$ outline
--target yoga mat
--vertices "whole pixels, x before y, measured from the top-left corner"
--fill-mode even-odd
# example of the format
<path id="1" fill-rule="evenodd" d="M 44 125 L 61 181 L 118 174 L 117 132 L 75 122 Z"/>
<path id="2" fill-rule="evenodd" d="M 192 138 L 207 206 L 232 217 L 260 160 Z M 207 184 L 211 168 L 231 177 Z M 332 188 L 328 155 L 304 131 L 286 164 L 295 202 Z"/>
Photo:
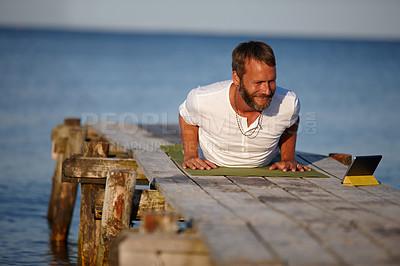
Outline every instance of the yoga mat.
<path id="1" fill-rule="evenodd" d="M 275 162 L 280 161 L 280 154 L 271 162 L 270 166 L 251 168 L 246 168 L 242 167 L 238 168 L 230 167 L 219 167 L 215 169 L 207 170 L 202 170 L 184 169 L 187 173 L 191 175 L 206 176 L 214 176 L 218 175 L 231 176 L 255 176 L 278 177 L 308 177 L 327 178 L 327 176 L 318 172 L 314 170 L 301 172 L 299 171 L 294 172 L 290 171 L 285 172 L 281 170 L 269 170 L 268 168 Z M 181 166 L 183 162 L 183 145 L 168 145 L 159 147 L 179 166 L 183 169 Z"/>

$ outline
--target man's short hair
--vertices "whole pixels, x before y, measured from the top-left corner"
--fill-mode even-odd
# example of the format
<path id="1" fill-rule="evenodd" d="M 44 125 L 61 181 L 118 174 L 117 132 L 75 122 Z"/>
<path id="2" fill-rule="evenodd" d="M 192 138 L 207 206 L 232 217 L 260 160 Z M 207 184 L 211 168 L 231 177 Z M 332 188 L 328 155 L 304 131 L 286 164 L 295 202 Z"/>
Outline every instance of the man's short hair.
<path id="1" fill-rule="evenodd" d="M 276 65 L 274 52 L 270 46 L 264 42 L 256 41 L 250 41 L 248 42 L 240 43 L 234 50 L 232 53 L 232 71 L 236 71 L 240 79 L 245 73 L 245 63 L 247 59 L 253 59 L 258 60 L 270 66 L 275 67 Z"/>

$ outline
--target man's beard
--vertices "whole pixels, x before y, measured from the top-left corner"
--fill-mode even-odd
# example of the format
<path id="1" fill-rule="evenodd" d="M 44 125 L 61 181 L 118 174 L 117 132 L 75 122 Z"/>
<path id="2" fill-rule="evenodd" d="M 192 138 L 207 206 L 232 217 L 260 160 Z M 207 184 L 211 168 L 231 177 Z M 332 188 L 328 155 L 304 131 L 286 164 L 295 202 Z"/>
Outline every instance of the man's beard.
<path id="1" fill-rule="evenodd" d="M 257 111 L 261 112 L 269 107 L 270 104 L 273 96 L 274 95 L 272 91 L 271 91 L 270 95 L 264 94 L 259 94 L 253 93 L 255 94 L 249 94 L 242 81 L 240 81 L 239 92 L 241 96 L 247 105 L 253 109 Z M 270 99 L 266 101 L 265 100 L 264 104 L 257 104 L 254 100 L 255 97 L 266 97 Z"/>

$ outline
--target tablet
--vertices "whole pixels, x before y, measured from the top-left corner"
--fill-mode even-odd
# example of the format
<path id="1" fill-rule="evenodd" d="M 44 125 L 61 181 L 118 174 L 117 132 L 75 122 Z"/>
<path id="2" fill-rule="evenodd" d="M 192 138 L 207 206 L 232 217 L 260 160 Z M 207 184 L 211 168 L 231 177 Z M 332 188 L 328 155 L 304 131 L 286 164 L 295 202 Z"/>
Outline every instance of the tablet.
<path id="1" fill-rule="evenodd" d="M 345 177 L 348 176 L 372 176 L 382 158 L 382 155 L 372 155 L 368 156 L 356 156 L 351 165 L 343 178 L 342 183 L 343 183 Z"/>

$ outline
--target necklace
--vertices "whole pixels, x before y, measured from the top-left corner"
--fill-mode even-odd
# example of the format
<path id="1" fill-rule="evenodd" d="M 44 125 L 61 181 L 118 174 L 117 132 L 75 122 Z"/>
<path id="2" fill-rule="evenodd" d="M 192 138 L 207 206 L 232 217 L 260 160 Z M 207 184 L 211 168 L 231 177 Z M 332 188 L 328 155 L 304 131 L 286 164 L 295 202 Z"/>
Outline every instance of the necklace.
<path id="1" fill-rule="evenodd" d="M 261 128 L 262 119 L 263 117 L 261 113 L 260 115 L 260 119 L 259 117 L 257 127 L 254 128 L 246 133 L 245 133 L 241 124 L 239 120 L 238 108 L 237 107 L 236 100 L 237 88 L 235 91 L 234 97 L 235 113 L 237 124 L 240 131 L 243 136 L 245 136 L 250 139 L 254 139 L 258 134 Z"/>

